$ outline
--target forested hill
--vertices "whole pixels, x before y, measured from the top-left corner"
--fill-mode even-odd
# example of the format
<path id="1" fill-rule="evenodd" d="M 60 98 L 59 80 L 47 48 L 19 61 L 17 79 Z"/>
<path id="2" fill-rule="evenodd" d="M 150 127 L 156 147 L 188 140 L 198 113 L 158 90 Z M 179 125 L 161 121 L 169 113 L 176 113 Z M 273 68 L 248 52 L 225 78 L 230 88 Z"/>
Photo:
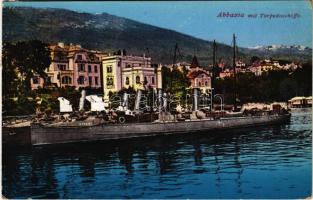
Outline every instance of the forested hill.
<path id="1" fill-rule="evenodd" d="M 178 43 L 179 51 L 177 61 L 184 61 L 191 62 L 193 55 L 196 54 L 199 60 L 201 65 L 207 65 L 212 62 L 212 42 L 200 39 L 170 30 L 165 29 L 141 23 L 124 18 L 111 15 L 105 13 L 99 14 L 80 13 L 62 9 L 43 9 L 19 7 L 5 7 L 3 10 L 3 41 L 16 41 L 36 39 L 49 43 L 62 42 L 69 43 L 80 44 L 85 48 L 112 52 L 121 49 L 125 49 L 130 54 L 145 54 L 152 57 L 154 63 L 172 63 L 175 44 Z M 222 44 L 218 44 L 218 48 L 217 59 L 221 58 L 230 61 L 232 57 L 232 47 Z M 257 52 L 253 52 L 248 49 L 240 48 L 242 58 L 248 61 L 252 55 L 261 55 Z M 231 42 L 232 33 L 229 33 Z M 305 54 L 304 59 L 308 58 Z M 262 53 L 261 56 L 267 56 Z"/>

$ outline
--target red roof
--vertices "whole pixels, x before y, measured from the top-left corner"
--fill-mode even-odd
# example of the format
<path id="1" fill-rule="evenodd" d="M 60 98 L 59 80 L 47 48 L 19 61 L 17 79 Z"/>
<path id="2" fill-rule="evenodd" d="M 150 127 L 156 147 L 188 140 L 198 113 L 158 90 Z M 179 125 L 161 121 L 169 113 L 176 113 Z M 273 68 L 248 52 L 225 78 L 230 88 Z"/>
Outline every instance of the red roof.
<path id="1" fill-rule="evenodd" d="M 196 71 L 193 71 L 187 74 L 187 76 L 189 79 L 193 79 L 197 77 L 202 74 L 204 74 L 209 77 L 209 74 L 207 72 L 200 70 Z"/>

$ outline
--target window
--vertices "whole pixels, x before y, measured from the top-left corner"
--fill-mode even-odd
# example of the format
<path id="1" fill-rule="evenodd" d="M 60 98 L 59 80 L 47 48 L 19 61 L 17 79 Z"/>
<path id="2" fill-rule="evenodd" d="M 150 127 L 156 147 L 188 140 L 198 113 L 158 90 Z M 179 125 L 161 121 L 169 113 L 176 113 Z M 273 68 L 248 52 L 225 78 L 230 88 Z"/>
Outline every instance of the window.
<path id="1" fill-rule="evenodd" d="M 40 78 L 38 77 L 34 77 L 33 80 L 33 84 L 39 84 L 40 80 Z"/>
<path id="2" fill-rule="evenodd" d="M 111 66 L 107 66 L 107 73 L 112 73 L 112 66 L 110 65 Z"/>
<path id="3" fill-rule="evenodd" d="M 61 80 L 62 84 L 71 84 L 72 82 L 72 78 L 68 76 L 64 76 L 64 78 L 63 76 Z"/>
<path id="4" fill-rule="evenodd" d="M 131 68 L 131 65 L 129 64 L 127 64 L 127 68 Z"/>
<path id="5" fill-rule="evenodd" d="M 151 77 L 151 80 L 152 84 L 155 84 L 155 78 L 153 77 Z"/>
<path id="6" fill-rule="evenodd" d="M 98 66 L 96 64 L 94 67 L 94 72 L 97 73 L 98 73 Z"/>
<path id="7" fill-rule="evenodd" d="M 108 86 L 112 86 L 114 82 L 113 83 L 113 78 L 108 77 L 107 80 L 107 84 Z"/>
<path id="8" fill-rule="evenodd" d="M 80 72 L 84 72 L 85 70 L 85 65 L 83 64 L 78 64 L 78 71 Z"/>
<path id="9" fill-rule="evenodd" d="M 199 86 L 201 86 L 201 82 L 199 80 L 198 85 Z"/>
<path id="10" fill-rule="evenodd" d="M 92 77 L 89 77 L 89 85 L 92 85 Z"/>
<path id="11" fill-rule="evenodd" d="M 95 85 L 96 85 L 100 84 L 98 82 L 98 77 L 95 77 Z"/>
<path id="12" fill-rule="evenodd" d="M 129 85 L 129 77 L 126 77 L 126 79 L 125 84 L 128 85 Z"/>
<path id="13" fill-rule="evenodd" d="M 88 72 L 91 73 L 92 71 L 91 65 L 88 65 Z"/>
<path id="14" fill-rule="evenodd" d="M 144 78 L 144 85 L 148 84 L 148 80 L 146 76 Z"/>
<path id="15" fill-rule="evenodd" d="M 205 86 L 208 86 L 208 81 L 205 81 Z"/>
<path id="16" fill-rule="evenodd" d="M 62 71 L 66 70 L 66 65 L 62 64 L 58 64 L 57 66 L 59 71 L 60 70 Z"/>
<path id="17" fill-rule="evenodd" d="M 78 81 L 77 79 L 78 84 L 83 85 L 84 83 L 84 76 L 79 76 Z"/>
<path id="18" fill-rule="evenodd" d="M 77 55 L 77 60 L 81 61 L 82 59 L 82 55 Z"/>
<path id="19" fill-rule="evenodd" d="M 140 84 L 140 77 L 138 76 L 136 76 L 136 83 L 139 84 Z"/>

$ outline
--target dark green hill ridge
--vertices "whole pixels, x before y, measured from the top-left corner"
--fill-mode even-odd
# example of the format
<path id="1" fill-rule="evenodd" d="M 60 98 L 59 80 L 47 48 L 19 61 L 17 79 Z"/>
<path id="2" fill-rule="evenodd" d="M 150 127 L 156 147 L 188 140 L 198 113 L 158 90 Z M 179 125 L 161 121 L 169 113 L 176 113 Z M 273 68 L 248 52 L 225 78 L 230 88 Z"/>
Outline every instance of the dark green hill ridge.
<path id="1" fill-rule="evenodd" d="M 80 13 L 62 9 L 43 9 L 20 7 L 5 7 L 3 10 L 3 41 L 14 41 L 38 39 L 48 43 L 54 43 L 59 42 L 80 44 L 85 48 L 110 52 L 116 51 L 119 49 L 126 49 L 129 54 L 136 54 L 140 55 L 145 54 L 152 57 L 154 63 L 162 63 L 169 64 L 173 62 L 174 47 L 177 42 L 180 50 L 177 61 L 184 61 L 191 62 L 193 55 L 196 54 L 202 66 L 212 63 L 212 42 L 203 40 L 174 31 L 153 26 L 141 23 L 128 19 L 111 15 L 105 13 L 101 14 Z M 232 47 L 222 44 L 218 44 L 218 57 L 230 62 L 232 57 Z M 258 55 L 267 56 L 262 53 L 255 51 L 252 55 L 249 49 L 240 48 L 240 52 L 245 52 L 240 56 L 247 60 L 253 55 Z M 232 33 L 229 33 L 231 42 Z M 307 55 L 300 55 L 304 57 Z"/>

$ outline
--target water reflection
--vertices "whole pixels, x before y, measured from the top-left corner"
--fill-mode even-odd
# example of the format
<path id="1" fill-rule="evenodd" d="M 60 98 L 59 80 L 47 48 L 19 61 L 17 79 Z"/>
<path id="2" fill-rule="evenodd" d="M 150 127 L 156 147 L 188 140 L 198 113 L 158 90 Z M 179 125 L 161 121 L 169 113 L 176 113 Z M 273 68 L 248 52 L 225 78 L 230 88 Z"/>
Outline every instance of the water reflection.
<path id="1" fill-rule="evenodd" d="M 10 198 L 153 198 L 272 198 L 293 198 L 305 197 L 311 193 L 311 142 L 311 113 L 306 113 L 294 115 L 289 124 L 251 129 L 245 129 L 233 131 L 221 131 L 213 134 L 177 135 L 151 138 L 94 143 L 77 144 L 27 148 L 3 148 L 3 194 Z M 296 176 L 291 175 L 288 171 L 294 171 Z"/>

